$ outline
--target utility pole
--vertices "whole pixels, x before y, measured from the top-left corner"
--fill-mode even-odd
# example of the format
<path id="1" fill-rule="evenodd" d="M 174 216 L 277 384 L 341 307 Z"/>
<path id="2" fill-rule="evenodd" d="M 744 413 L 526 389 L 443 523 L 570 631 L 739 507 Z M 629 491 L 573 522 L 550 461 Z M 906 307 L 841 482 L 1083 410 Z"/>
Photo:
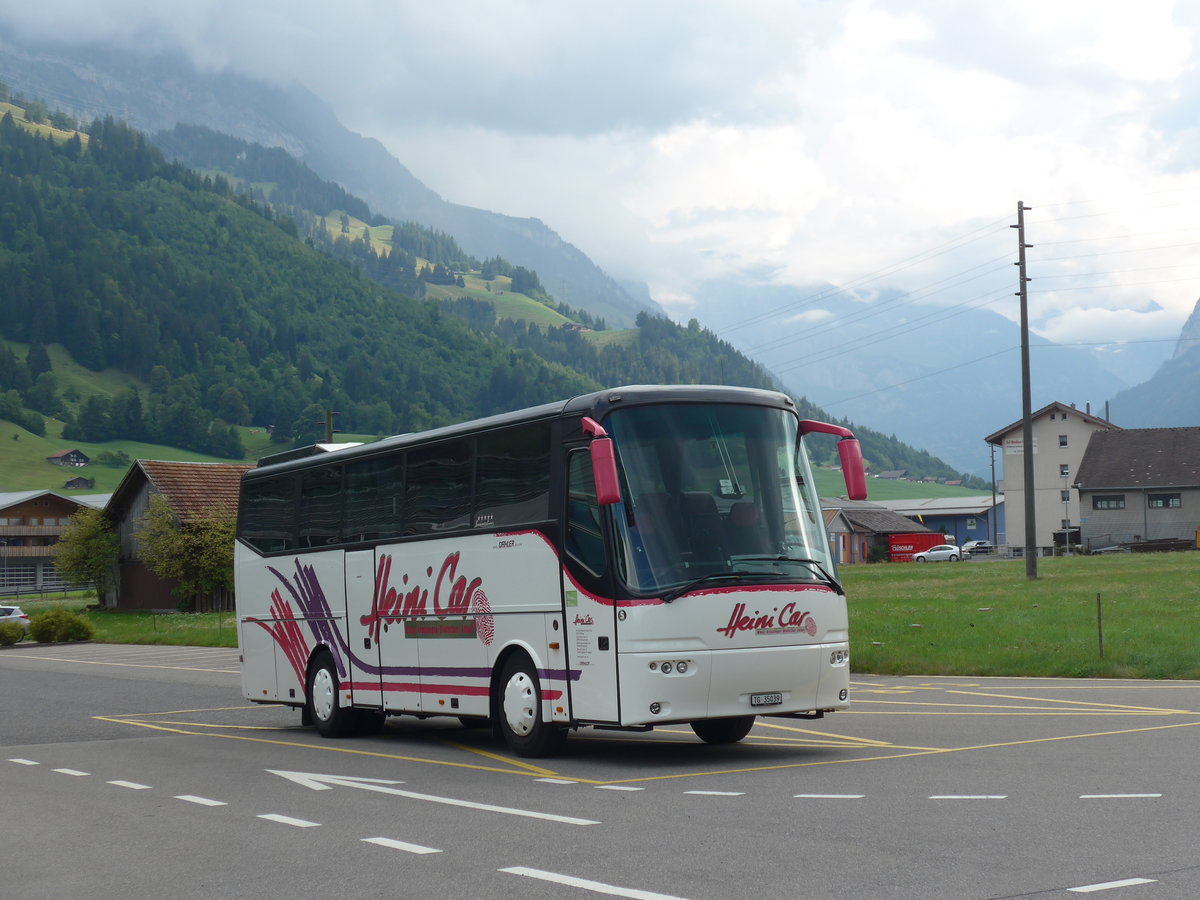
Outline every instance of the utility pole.
<path id="1" fill-rule="evenodd" d="M 1036 512 L 1034 474 L 1029 336 L 1027 283 L 1031 280 L 1026 275 L 1026 249 L 1033 246 L 1025 242 L 1024 211 L 1031 209 L 1018 200 L 1017 209 L 1017 223 L 1014 227 L 1018 232 L 1018 246 L 1019 290 L 1016 294 L 1020 299 L 1022 406 L 1023 438 L 1023 460 L 1025 539 L 1024 551 L 1027 579 L 1035 580 L 1037 576 Z"/>
<path id="2" fill-rule="evenodd" d="M 334 416 L 340 414 L 336 411 L 330 410 L 325 410 L 323 420 L 325 432 L 325 443 L 333 443 L 333 436 L 336 430 L 334 427 Z"/>

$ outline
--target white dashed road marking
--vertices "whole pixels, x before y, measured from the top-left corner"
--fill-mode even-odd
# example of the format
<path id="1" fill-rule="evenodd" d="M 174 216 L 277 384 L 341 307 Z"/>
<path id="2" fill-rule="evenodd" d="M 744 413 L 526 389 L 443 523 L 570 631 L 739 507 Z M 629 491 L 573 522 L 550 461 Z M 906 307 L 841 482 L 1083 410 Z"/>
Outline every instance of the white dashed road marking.
<path id="1" fill-rule="evenodd" d="M 192 795 L 178 795 L 174 798 L 199 805 L 214 807 L 219 806 L 224 806 L 229 805 L 225 802 Z"/>
<path id="2" fill-rule="evenodd" d="M 113 780 L 106 783 L 134 790 L 146 790 L 151 789 L 151 786 L 134 782 L 119 780 Z"/>
<path id="3" fill-rule="evenodd" d="M 866 795 L 860 794 L 798 794 L 793 797 L 799 799 L 864 799 Z"/>
<path id="4" fill-rule="evenodd" d="M 362 839 L 363 842 L 369 843 L 406 852 L 417 854 L 429 854 L 443 852 L 438 849 L 396 840 L 384 837 L 375 837 L 371 838 Z"/>
<path id="5" fill-rule="evenodd" d="M 319 827 L 320 823 L 310 821 L 277 814 L 261 814 L 256 817 L 261 819 L 303 828 Z"/>
<path id="6" fill-rule="evenodd" d="M 79 777 L 88 776 L 90 773 L 74 769 L 66 768 L 57 768 L 52 771 L 64 774 Z"/>

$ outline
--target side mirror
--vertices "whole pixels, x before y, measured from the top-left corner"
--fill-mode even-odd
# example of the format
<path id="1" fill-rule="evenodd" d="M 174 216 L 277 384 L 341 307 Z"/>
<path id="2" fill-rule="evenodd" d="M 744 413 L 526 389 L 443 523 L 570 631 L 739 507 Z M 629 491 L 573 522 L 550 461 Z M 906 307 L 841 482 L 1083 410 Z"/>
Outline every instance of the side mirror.
<path id="1" fill-rule="evenodd" d="M 848 498 L 855 501 L 867 500 L 867 490 L 864 466 L 860 443 L 857 439 L 849 438 L 843 438 L 838 442 L 837 446 Z"/>
<path id="2" fill-rule="evenodd" d="M 868 499 L 864 464 L 860 444 L 849 429 L 828 423 L 811 420 L 801 420 L 799 424 L 801 435 L 813 432 L 833 435 L 839 437 L 838 451 L 847 490 L 847 499 L 859 501 Z"/>
<path id="3" fill-rule="evenodd" d="M 593 436 L 589 450 L 598 502 L 602 505 L 611 505 L 620 501 L 620 488 L 615 457 L 615 449 L 611 439 L 601 425 L 589 417 L 584 417 L 582 425 L 584 432 Z"/>

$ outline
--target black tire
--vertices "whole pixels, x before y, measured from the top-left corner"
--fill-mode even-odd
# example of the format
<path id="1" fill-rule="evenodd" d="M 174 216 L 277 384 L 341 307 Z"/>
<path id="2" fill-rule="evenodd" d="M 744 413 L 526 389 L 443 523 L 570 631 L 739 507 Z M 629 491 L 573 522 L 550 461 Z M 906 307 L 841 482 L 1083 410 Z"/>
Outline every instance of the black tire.
<path id="1" fill-rule="evenodd" d="M 950 562 L 958 561 L 959 557 L 955 554 L 951 554 L 948 558 Z"/>
<path id="2" fill-rule="evenodd" d="M 740 742 L 749 733 L 755 722 L 756 717 L 751 715 L 727 718 L 700 720 L 689 723 L 692 729 L 704 742 L 711 744 L 724 744 Z"/>
<path id="3" fill-rule="evenodd" d="M 310 667 L 307 682 L 305 703 L 309 719 L 323 737 L 338 738 L 346 736 L 355 731 L 359 721 L 356 710 L 341 707 L 339 703 L 340 683 L 332 656 L 327 652 L 322 652 L 314 660 Z"/>
<path id="4" fill-rule="evenodd" d="M 924 563 L 928 560 L 923 556 L 915 556 L 913 561 L 920 563 Z"/>
<path id="5" fill-rule="evenodd" d="M 510 656 L 502 669 L 496 701 L 495 720 L 501 736 L 510 749 L 519 756 L 530 758 L 551 756 L 561 751 L 567 735 L 566 727 L 543 721 L 540 684 L 536 671 L 527 655 L 520 653 Z"/>

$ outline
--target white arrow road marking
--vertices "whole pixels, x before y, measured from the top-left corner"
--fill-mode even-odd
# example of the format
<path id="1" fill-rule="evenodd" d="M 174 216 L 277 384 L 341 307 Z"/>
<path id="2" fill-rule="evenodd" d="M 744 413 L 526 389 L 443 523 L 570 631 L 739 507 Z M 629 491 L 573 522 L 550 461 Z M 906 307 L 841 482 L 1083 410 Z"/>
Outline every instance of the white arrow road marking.
<path id="1" fill-rule="evenodd" d="M 314 790 L 328 790 L 335 786 L 355 788 L 397 796 L 483 811 L 494 812 L 555 822 L 564 824 L 583 825 L 601 824 L 598 821 L 481 803 L 402 790 L 390 786 L 401 782 L 378 779 L 326 775 L 268 769 L 267 771 Z"/>
<path id="2" fill-rule="evenodd" d="M 1079 893 L 1090 893 L 1144 884 L 1155 883 L 1155 879 L 1141 878 L 1130 878 L 1121 880 L 1076 887 L 1068 888 L 1068 892 Z"/>
<path id="3" fill-rule="evenodd" d="M 608 895 L 630 898 L 634 900 L 685 900 L 680 897 L 631 888 L 624 888 L 596 881 L 520 866 L 498 870 L 505 873 L 528 877 Z"/>

